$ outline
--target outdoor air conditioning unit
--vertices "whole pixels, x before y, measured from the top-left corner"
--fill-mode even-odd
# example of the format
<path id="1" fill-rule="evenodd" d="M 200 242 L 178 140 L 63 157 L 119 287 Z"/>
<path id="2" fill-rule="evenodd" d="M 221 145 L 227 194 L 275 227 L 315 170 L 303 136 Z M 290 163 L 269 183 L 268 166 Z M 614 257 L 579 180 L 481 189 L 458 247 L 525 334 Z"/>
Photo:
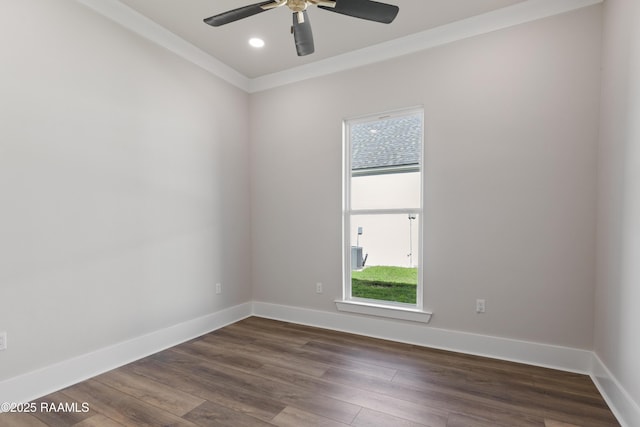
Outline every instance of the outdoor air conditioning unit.
<path id="1" fill-rule="evenodd" d="M 364 267 L 363 254 L 363 248 L 358 246 L 352 246 L 351 249 L 351 269 L 354 270 L 360 270 Z"/>

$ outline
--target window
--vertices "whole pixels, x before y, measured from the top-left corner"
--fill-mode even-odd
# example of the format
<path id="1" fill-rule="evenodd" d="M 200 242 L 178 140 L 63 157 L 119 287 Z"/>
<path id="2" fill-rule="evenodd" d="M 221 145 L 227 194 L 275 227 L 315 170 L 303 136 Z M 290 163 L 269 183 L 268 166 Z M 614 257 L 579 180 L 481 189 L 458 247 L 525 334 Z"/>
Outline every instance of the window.
<path id="1" fill-rule="evenodd" d="M 361 312 L 362 307 L 375 307 L 387 309 L 422 311 L 422 286 L 421 261 L 422 239 L 422 215 L 423 109 L 412 109 L 345 121 L 344 126 L 344 252 L 344 277 L 343 298 L 338 305 L 340 310 L 354 311 L 353 306 L 358 306 L 357 312 Z M 398 317 L 385 311 L 387 317 Z"/>

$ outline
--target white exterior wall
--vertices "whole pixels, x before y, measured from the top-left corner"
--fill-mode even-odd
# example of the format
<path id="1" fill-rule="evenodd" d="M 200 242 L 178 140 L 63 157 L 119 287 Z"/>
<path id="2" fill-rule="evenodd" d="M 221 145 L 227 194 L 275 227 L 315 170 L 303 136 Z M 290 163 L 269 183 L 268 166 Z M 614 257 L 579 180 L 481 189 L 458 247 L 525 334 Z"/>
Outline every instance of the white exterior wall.
<path id="1" fill-rule="evenodd" d="M 410 221 L 407 214 L 398 215 L 355 215 L 351 217 L 351 238 L 352 246 L 356 246 L 358 227 L 363 227 L 363 233 L 359 238 L 359 243 L 363 250 L 363 255 L 368 254 L 366 266 L 380 265 L 408 267 L 416 267 L 419 262 L 419 217 Z M 356 176 L 351 179 L 351 201 L 353 209 L 420 208 L 421 181 L 419 172 L 362 176 Z"/>

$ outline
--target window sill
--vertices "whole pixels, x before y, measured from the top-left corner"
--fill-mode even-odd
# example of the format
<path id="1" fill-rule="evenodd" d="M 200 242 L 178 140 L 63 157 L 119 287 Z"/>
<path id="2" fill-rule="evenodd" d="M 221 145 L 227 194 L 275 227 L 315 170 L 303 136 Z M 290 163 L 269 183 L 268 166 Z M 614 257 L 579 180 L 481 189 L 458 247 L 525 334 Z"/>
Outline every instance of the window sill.
<path id="1" fill-rule="evenodd" d="M 359 301 L 335 300 L 336 306 L 339 311 L 396 319 L 424 323 L 429 323 L 432 317 L 432 313 L 416 309 L 379 304 Z"/>

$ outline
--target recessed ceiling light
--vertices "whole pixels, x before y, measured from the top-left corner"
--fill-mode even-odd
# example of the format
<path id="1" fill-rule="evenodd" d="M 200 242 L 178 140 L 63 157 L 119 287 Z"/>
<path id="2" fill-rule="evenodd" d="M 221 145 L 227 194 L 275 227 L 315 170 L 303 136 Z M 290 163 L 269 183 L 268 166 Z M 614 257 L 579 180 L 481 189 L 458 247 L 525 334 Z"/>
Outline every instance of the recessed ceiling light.
<path id="1" fill-rule="evenodd" d="M 259 38 L 252 38 L 249 41 L 249 43 L 252 47 L 257 48 L 262 48 L 265 44 L 264 40 L 263 40 Z"/>

